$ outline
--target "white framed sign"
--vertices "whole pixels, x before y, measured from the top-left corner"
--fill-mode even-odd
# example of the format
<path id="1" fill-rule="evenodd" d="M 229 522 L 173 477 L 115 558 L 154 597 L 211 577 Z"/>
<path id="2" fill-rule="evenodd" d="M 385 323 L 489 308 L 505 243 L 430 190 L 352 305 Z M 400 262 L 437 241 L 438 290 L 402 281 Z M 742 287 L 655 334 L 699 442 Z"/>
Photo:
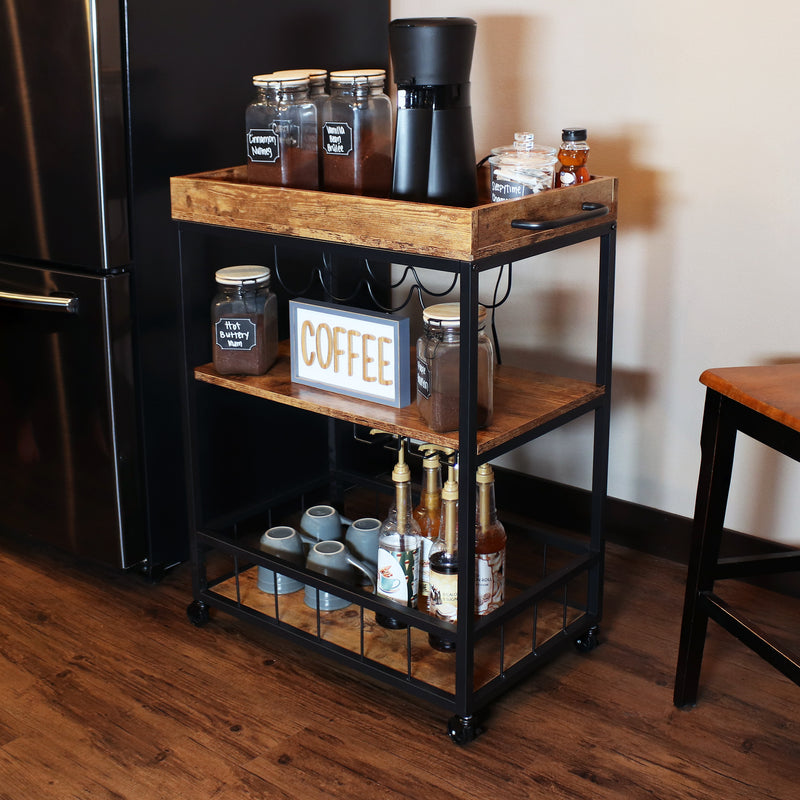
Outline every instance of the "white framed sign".
<path id="1" fill-rule="evenodd" d="M 315 301 L 291 300 L 290 308 L 291 380 L 295 382 L 399 408 L 409 405 L 411 401 L 409 322 L 407 318 Z"/>

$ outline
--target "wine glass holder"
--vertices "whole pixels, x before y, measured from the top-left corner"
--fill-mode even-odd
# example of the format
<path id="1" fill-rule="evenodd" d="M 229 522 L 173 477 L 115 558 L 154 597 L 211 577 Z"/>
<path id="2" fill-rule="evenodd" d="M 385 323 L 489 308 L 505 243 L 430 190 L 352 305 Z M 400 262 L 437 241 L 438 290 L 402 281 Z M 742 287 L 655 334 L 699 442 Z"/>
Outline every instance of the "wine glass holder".
<path id="1" fill-rule="evenodd" d="M 617 180 L 607 178 L 517 201 L 459 209 L 247 185 L 240 168 L 172 179 L 173 217 L 179 221 L 184 336 L 193 594 L 187 615 L 196 626 L 208 623 L 212 608 L 270 630 L 450 712 L 446 731 L 454 742 L 464 744 L 482 732 L 492 701 L 569 647 L 593 650 L 602 613 L 605 508 L 608 462 Z M 509 533 L 506 601 L 486 617 L 474 618 L 474 531 L 476 494 L 473 480 L 459 482 L 459 592 L 457 625 L 446 624 L 417 609 L 400 607 L 359 588 L 328 579 L 259 550 L 259 535 L 272 524 L 298 524 L 303 509 L 314 502 L 332 502 L 342 510 L 355 501 L 360 512 L 374 495 L 372 515 L 380 517 L 388 504 L 387 458 L 400 438 L 415 445 L 427 441 L 457 450 L 460 475 L 474 475 L 478 466 L 586 415 L 593 415 L 591 517 L 587 531 L 557 530 L 524 518 L 503 519 Z M 215 256 L 204 237 L 222 233 L 232 241 L 250 236 L 283 296 L 302 296 L 315 284 L 331 302 L 348 303 L 367 292 L 383 310 L 398 311 L 416 296 L 442 297 L 457 291 L 464 324 L 459 362 L 461 393 L 458 432 L 430 432 L 413 405 L 399 410 L 291 383 L 288 348 L 283 341 L 278 361 L 264 376 L 219 376 L 211 366 L 206 304 Z M 510 297 L 514 262 L 590 240 L 598 242 L 596 363 L 594 382 L 583 381 L 502 365 L 495 376 L 495 417 L 489 429 L 477 429 L 475 374 L 480 275 L 498 269 L 487 306 L 495 310 Z M 282 449 L 275 473 L 252 490 L 226 493 L 219 479 L 226 436 L 211 435 L 209 426 L 225 419 L 223 409 L 234 394 L 276 434 L 287 424 L 324 431 L 319 448 Z M 282 595 L 257 588 L 259 566 L 351 602 L 345 610 L 325 611 L 305 605 L 303 591 Z M 354 288 L 339 294 L 332 282 L 339 258 L 364 265 Z M 373 267 L 376 263 L 398 265 L 401 279 L 387 287 Z M 442 653 L 427 646 L 428 633 L 455 641 L 455 653 Z M 452 281 L 444 292 L 427 284 L 426 271 L 449 273 Z M 388 630 L 375 623 L 376 612 L 405 622 L 404 630 Z M 403 294 L 397 306 L 378 299 L 375 287 Z M 408 216 L 418 220 L 419 246 L 407 230 Z M 469 224 L 470 236 L 455 243 L 441 240 L 454 239 Z M 502 519 L 502 472 L 498 472 L 497 489 Z M 311 208 L 318 228 L 308 229 Z M 428 224 L 441 235 L 425 237 Z"/>

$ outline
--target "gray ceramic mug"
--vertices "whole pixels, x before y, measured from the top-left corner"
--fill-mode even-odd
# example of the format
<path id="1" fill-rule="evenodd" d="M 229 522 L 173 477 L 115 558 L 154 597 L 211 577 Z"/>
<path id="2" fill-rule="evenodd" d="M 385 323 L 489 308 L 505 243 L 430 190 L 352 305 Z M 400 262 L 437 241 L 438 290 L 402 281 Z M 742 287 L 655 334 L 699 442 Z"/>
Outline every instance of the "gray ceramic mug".
<path id="1" fill-rule="evenodd" d="M 373 585 L 377 575 L 378 543 L 382 522 L 376 518 L 360 518 L 350 524 L 345 535 L 345 542 L 351 553 L 364 563 L 370 569 Z"/>
<path id="2" fill-rule="evenodd" d="M 296 530 L 289 526 L 276 526 L 267 530 L 261 537 L 259 547 L 263 551 L 286 561 L 295 566 L 302 567 L 304 562 L 304 547 L 300 536 Z M 259 565 L 258 570 L 258 588 L 263 591 L 272 594 L 276 593 L 280 595 L 298 591 L 305 586 L 302 582 Z"/>
<path id="3" fill-rule="evenodd" d="M 342 542 L 329 540 L 316 543 L 310 550 L 307 559 L 306 566 L 309 571 L 316 572 L 339 581 L 347 586 L 354 586 L 353 573 L 353 567 L 363 573 L 374 588 L 374 581 L 367 566 L 357 559 L 353 557 Z M 322 611 L 328 611 L 341 609 L 351 605 L 349 601 L 328 592 L 321 591 L 310 585 L 306 585 L 305 590 L 304 602 L 310 607 Z"/>
<path id="4" fill-rule="evenodd" d="M 351 520 L 341 516 L 334 507 L 327 505 L 316 505 L 310 507 L 303 513 L 300 525 L 302 537 L 309 545 L 319 541 L 334 540 L 343 540 L 343 524 L 350 524 Z"/>

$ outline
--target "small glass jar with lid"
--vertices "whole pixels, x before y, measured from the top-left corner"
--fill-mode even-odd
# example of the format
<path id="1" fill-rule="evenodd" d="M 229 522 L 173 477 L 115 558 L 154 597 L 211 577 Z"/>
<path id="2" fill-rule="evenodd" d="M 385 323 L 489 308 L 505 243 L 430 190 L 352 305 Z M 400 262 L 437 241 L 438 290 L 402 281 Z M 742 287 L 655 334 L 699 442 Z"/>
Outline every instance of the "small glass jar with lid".
<path id="1" fill-rule="evenodd" d="M 491 202 L 515 199 L 537 193 L 554 187 L 557 164 L 557 152 L 555 148 L 535 144 L 534 134 L 530 132 L 519 132 L 514 134 L 514 145 L 494 148 L 489 161 L 491 172 Z"/>
<path id="2" fill-rule="evenodd" d="M 270 288 L 271 272 L 267 267 L 252 265 L 240 265 L 221 268 L 215 274 L 217 290 L 211 305 L 213 362 L 217 373 L 224 374 L 259 375 L 265 373 L 277 359 L 278 340 L 277 298 Z"/>
<path id="3" fill-rule="evenodd" d="M 444 303 L 427 307 L 423 312 L 424 332 L 417 342 L 417 408 L 431 429 L 438 432 L 458 430 L 459 424 L 460 372 L 461 319 L 459 303 Z M 486 311 L 482 306 L 478 310 L 477 355 L 477 424 L 479 428 L 488 426 L 492 421 L 493 405 L 494 349 L 490 340 L 485 333 Z"/>
<path id="4" fill-rule="evenodd" d="M 247 170 L 248 182 L 303 189 L 319 189 L 317 109 L 309 96 L 309 79 L 306 71 L 287 71 L 280 75 L 270 74 L 254 76 L 253 83 L 256 89 L 256 98 L 247 106 L 246 115 Z"/>
<path id="5" fill-rule="evenodd" d="M 328 191 L 388 198 L 391 190 L 392 176 L 392 112 L 390 98 L 384 93 L 385 69 L 363 69 L 330 72 L 330 97 L 322 122 L 323 188 Z"/>

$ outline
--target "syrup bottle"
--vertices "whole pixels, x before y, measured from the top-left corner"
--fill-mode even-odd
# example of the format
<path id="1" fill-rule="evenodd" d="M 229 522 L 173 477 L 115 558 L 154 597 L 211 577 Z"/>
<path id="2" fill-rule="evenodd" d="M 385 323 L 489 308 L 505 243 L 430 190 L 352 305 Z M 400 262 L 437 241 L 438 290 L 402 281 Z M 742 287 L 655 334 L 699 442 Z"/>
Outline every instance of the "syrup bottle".
<path id="1" fill-rule="evenodd" d="M 507 538 L 504 527 L 497 519 L 493 469 L 488 463 L 484 463 L 477 469 L 477 507 L 476 511 L 475 570 L 476 589 L 475 593 L 476 615 L 486 615 L 500 607 L 504 601 L 506 546 Z"/>
<path id="2" fill-rule="evenodd" d="M 563 128 L 562 133 L 562 142 L 558 155 L 558 159 L 561 164 L 561 168 L 556 177 L 556 186 L 570 186 L 588 182 L 591 176 L 586 165 L 590 149 L 587 143 L 587 130 L 583 128 Z"/>
<path id="3" fill-rule="evenodd" d="M 398 451 L 398 460 L 392 472 L 392 478 L 395 488 L 395 501 L 381 527 L 379 535 L 376 591 L 378 596 L 404 607 L 417 607 L 420 570 L 420 526 L 413 517 L 410 484 L 410 470 L 405 461 L 404 445 L 401 439 Z M 394 629 L 406 628 L 407 624 L 401 620 L 376 612 L 376 621 L 384 627 Z"/>
<path id="4" fill-rule="evenodd" d="M 448 478 L 442 490 L 442 510 L 439 536 L 431 547 L 430 558 L 430 586 L 429 613 L 438 618 L 453 623 L 457 622 L 458 596 L 458 486 L 455 477 L 455 467 L 451 463 L 448 467 Z M 434 649 L 445 652 L 453 652 L 457 642 L 429 633 L 429 643 Z"/>
<path id="5" fill-rule="evenodd" d="M 433 542 L 438 536 L 440 526 L 442 481 L 439 451 L 448 454 L 454 452 L 448 448 L 440 448 L 434 445 L 426 444 L 420 448 L 425 454 L 422 464 L 423 468 L 423 476 L 420 501 L 413 511 L 413 515 L 420 527 L 420 553 L 421 565 L 419 599 L 419 609 L 427 612 L 429 595 L 430 551 Z"/>

